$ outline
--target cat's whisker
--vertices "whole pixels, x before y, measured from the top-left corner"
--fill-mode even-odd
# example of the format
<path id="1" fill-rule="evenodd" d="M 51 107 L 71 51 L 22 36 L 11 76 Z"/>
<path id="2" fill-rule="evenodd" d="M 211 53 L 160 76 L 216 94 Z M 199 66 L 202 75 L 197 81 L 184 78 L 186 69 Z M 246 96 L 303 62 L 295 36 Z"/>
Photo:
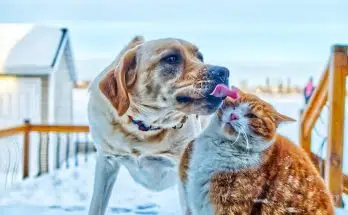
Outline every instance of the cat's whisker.
<path id="1" fill-rule="evenodd" d="M 247 135 L 245 131 L 241 125 L 240 130 L 241 130 L 244 137 L 246 141 L 247 146 L 246 147 L 247 151 L 248 150 L 250 149 L 249 142 Z"/>
<path id="2" fill-rule="evenodd" d="M 237 128 L 236 129 L 238 130 L 238 134 L 236 139 L 231 145 L 230 143 L 231 146 L 237 142 L 240 136 L 241 132 L 241 130 Z"/>

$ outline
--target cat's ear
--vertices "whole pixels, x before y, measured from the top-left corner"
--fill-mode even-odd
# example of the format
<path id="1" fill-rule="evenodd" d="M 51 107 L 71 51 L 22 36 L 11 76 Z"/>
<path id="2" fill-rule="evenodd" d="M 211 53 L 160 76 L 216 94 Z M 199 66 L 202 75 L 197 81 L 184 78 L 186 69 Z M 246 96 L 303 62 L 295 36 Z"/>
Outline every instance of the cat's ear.
<path id="1" fill-rule="evenodd" d="M 277 126 L 283 123 L 291 122 L 295 122 L 296 120 L 292 118 L 285 115 L 281 114 L 278 112 L 276 112 L 274 116 L 275 118 L 276 124 Z"/>

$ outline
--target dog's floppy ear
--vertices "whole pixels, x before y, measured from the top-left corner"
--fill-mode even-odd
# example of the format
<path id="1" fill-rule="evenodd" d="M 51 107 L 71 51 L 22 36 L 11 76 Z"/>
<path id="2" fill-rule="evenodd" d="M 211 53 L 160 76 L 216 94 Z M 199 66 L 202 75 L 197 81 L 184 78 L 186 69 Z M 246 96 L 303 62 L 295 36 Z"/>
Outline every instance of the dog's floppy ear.
<path id="1" fill-rule="evenodd" d="M 127 46 L 127 48 L 133 48 L 140 44 L 144 43 L 145 40 L 143 36 L 137 35 L 139 36 L 135 36 Z"/>
<path id="2" fill-rule="evenodd" d="M 121 56 L 119 61 L 117 65 L 110 68 L 105 77 L 99 82 L 99 87 L 101 91 L 111 103 L 118 113 L 120 117 L 128 110 L 130 103 L 128 92 L 128 88 L 133 85 L 136 80 L 136 74 L 135 70 L 136 64 L 136 51 L 138 48 L 138 46 L 132 48 L 127 51 Z"/>
<path id="3" fill-rule="evenodd" d="M 145 41 L 143 36 L 137 35 L 139 36 L 136 36 L 122 49 L 116 59 L 117 63 L 123 55 L 129 50 L 141 44 Z"/>

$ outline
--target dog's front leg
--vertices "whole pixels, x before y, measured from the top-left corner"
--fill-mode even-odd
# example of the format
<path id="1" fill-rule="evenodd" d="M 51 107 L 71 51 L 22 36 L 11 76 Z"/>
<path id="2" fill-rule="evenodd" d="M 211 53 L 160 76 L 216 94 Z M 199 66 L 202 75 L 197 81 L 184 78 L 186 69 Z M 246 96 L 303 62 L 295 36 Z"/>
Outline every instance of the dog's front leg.
<path id="1" fill-rule="evenodd" d="M 115 157 L 102 154 L 98 154 L 97 157 L 95 173 L 94 189 L 89 211 L 89 215 L 104 215 L 107 207 L 111 192 L 117 176 L 119 169 L 119 165 Z"/>
<path id="2" fill-rule="evenodd" d="M 182 215 L 191 215 L 187 198 L 187 191 L 185 186 L 187 185 L 183 182 L 181 180 L 178 184 L 179 192 L 179 198 L 182 211 Z"/>

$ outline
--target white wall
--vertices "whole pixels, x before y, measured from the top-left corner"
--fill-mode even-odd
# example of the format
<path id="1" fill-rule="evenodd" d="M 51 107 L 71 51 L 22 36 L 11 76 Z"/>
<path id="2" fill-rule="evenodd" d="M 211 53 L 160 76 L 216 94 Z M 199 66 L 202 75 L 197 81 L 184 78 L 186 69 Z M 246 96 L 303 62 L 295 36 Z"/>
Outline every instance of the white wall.
<path id="1" fill-rule="evenodd" d="M 30 77 L 0 76 L 0 127 L 9 127 L 17 125 L 23 123 L 24 119 L 30 119 L 34 123 L 41 123 L 41 104 L 40 106 L 41 98 L 41 79 L 38 77 Z"/>
<path id="2" fill-rule="evenodd" d="M 66 61 L 66 57 L 63 55 L 59 62 L 57 70 L 51 75 L 50 82 L 50 88 L 52 87 L 49 98 L 51 107 L 53 104 L 53 108 L 51 108 L 50 113 L 51 117 L 50 123 L 61 124 L 70 124 L 73 122 L 72 101 L 72 95 L 73 83 L 70 78 Z"/>

